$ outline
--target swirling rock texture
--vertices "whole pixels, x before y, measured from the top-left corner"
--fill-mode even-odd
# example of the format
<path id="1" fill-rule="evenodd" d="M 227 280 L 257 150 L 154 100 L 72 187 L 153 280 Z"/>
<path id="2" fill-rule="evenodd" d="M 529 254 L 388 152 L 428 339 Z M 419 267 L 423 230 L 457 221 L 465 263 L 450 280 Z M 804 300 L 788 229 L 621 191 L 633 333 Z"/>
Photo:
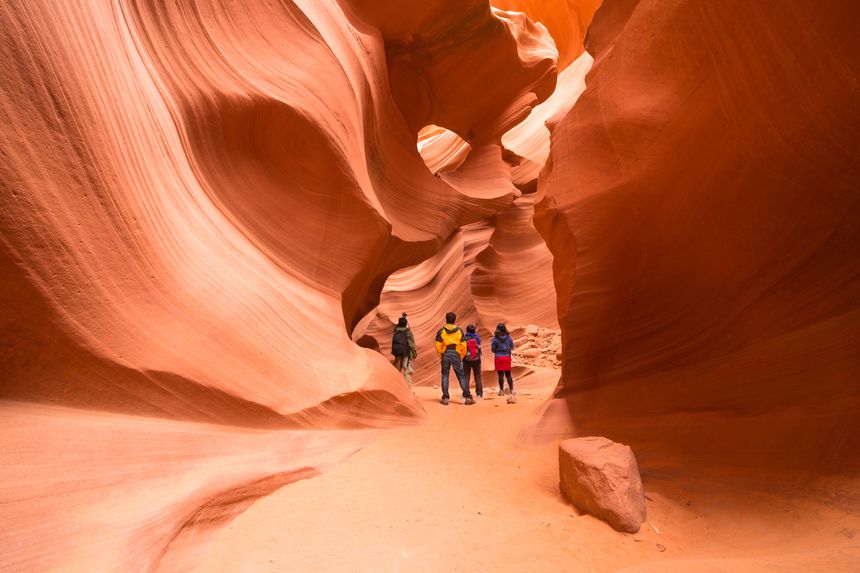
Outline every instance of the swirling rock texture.
<path id="1" fill-rule="evenodd" d="M 0 373 L 2 380 L 4 538 L 0 566 L 3 570 L 66 569 L 181 570 L 205 532 L 228 519 L 255 498 L 345 456 L 367 438 L 362 434 L 308 434 L 298 429 L 387 427 L 416 421 L 424 414 L 383 357 L 353 344 L 348 333 L 375 306 L 387 275 L 434 255 L 456 229 L 494 214 L 516 195 L 498 140 L 553 91 L 557 56 L 551 37 L 521 14 L 494 11 L 482 1 L 456 12 L 443 3 L 403 2 L 374 13 L 382 3 L 313 1 L 245 5 L 213 2 L 78 4 L 9 1 L 2 3 L 0 215 L 2 282 Z M 432 175 L 415 147 L 420 127 L 432 122 L 466 136 L 473 150 L 448 182 Z M 464 174 L 471 171 L 506 184 L 481 187 Z M 478 88 L 492 77 L 506 77 L 492 95 Z"/>
<path id="2" fill-rule="evenodd" d="M 527 14 L 534 20 L 546 26 L 555 43 L 559 53 L 558 64 L 560 70 L 565 69 L 584 52 L 583 41 L 595 12 L 602 0 L 560 0 L 556 2 L 544 0 L 492 0 L 492 4 L 499 9 L 521 11 Z"/>
<path id="3" fill-rule="evenodd" d="M 390 349 L 391 332 L 401 312 L 408 312 L 421 356 L 425 358 L 416 362 L 415 384 L 427 385 L 439 382 L 438 364 L 434 360 L 433 339 L 449 309 L 457 313 L 460 325 L 475 322 L 481 335 L 488 340 L 497 322 L 504 322 L 519 335 L 528 324 L 557 330 L 556 304 L 552 296 L 552 256 L 533 224 L 535 196 L 522 196 L 477 226 L 463 228 L 468 238 L 462 237 L 453 242 L 466 242 L 468 247 L 446 248 L 421 267 L 392 274 L 382 291 L 379 308 L 369 314 L 352 336 L 358 341 L 365 337 L 368 345 L 387 355 Z M 549 155 L 549 131 L 574 104 L 585 86 L 584 79 L 593 61 L 580 42 L 598 2 L 568 2 L 565 6 L 539 2 L 494 2 L 495 7 L 525 11 L 552 29 L 557 27 L 564 42 L 559 44 L 559 67 L 562 68 L 552 96 L 535 106 L 525 120 L 500 126 L 494 122 L 489 137 L 480 135 L 488 130 L 446 128 L 437 125 L 424 126 L 417 144 L 427 167 L 440 178 L 468 196 L 532 194 L 536 191 L 537 178 Z M 435 61 L 429 52 L 440 40 L 414 40 L 406 44 L 411 47 L 408 57 L 403 55 L 403 41 L 387 41 L 390 66 L 411 78 L 419 64 Z M 556 364 L 555 345 L 543 345 L 540 360 L 527 358 L 526 363 Z M 432 89 L 418 81 L 404 107 L 419 105 L 414 102 L 428 99 L 426 95 L 413 94 Z M 522 26 L 523 17 L 493 9 L 506 23 L 513 21 Z M 394 32 L 389 24 L 380 27 L 397 39 L 407 34 Z M 545 42 L 536 42 L 538 53 L 551 53 Z M 496 112 L 499 117 L 523 117 L 507 111 Z M 412 121 L 415 127 L 432 119 L 428 116 Z M 400 70 L 404 62 L 410 62 L 410 75 Z M 417 27 L 400 22 L 412 34 Z M 458 122 L 442 117 L 448 127 Z M 445 28 L 436 24 L 428 29 Z"/>
<path id="4" fill-rule="evenodd" d="M 598 1 L 480 0 L 300 0 L 272 3 L 114 1 L 103 3 L 0 0 L 0 434 L 1 570 L 19 571 L 189 571 L 213 532 L 262 496 L 286 484 L 314 476 L 357 450 L 384 428 L 420 422 L 426 414 L 385 358 L 394 319 L 407 310 L 422 352 L 415 380 L 426 385 L 437 375 L 431 338 L 446 309 L 485 328 L 505 319 L 528 348 L 538 368 L 562 358 L 562 381 L 537 431 L 605 435 L 633 446 L 646 481 L 700 479 L 743 495 L 760 488 L 856 514 L 860 443 L 858 338 L 860 206 L 857 7 L 847 0 L 784 3 L 690 0 L 605 0 L 592 20 Z M 848 568 L 841 554 L 827 556 L 826 566 Z M 848 524 L 837 533 L 849 540 L 857 533 Z M 564 353 L 555 354 L 558 326 Z"/>
<path id="5" fill-rule="evenodd" d="M 558 330 L 558 325 L 554 297 L 545 295 L 552 292 L 552 257 L 532 223 L 534 197 L 528 195 L 515 200 L 513 204 L 496 216 L 494 230 L 485 249 L 476 256 L 474 270 L 471 276 L 471 287 L 474 303 L 485 324 L 490 328 L 500 321 L 513 326 L 533 324 Z"/>
<path id="6" fill-rule="evenodd" d="M 776 3 L 606 0 L 595 15 L 586 46 L 595 59 L 582 96 L 553 132 L 549 166 L 540 177 L 539 190 L 547 194 L 537 209 L 537 224 L 553 253 L 564 349 L 563 378 L 556 395 L 578 435 L 605 435 L 632 445 L 647 476 L 687 476 L 781 492 L 788 488 L 797 499 L 819 498 L 831 506 L 856 512 L 860 455 L 860 360 L 858 356 L 860 281 L 860 193 L 860 41 L 855 31 L 858 7 L 851 1 Z"/>
<path id="7" fill-rule="evenodd" d="M 535 25 L 522 13 L 491 9 L 497 20 L 473 29 L 462 27 L 462 20 L 451 21 L 452 14 L 433 12 L 432 3 L 418 6 L 410 19 L 393 18 L 391 10 L 369 2 L 362 7 L 384 32 L 394 94 L 414 130 L 422 126 L 417 146 L 430 172 L 468 197 L 518 196 L 521 192 L 534 193 L 537 176 L 549 152 L 549 133 L 544 125 L 569 109 L 584 86 L 583 79 L 592 59 L 586 54 L 562 72 L 552 95 L 542 87 L 555 82 L 554 65 L 558 53 L 541 24 Z M 408 312 L 421 359 L 416 362 L 414 382 L 420 385 L 439 384 L 439 375 L 433 340 L 447 310 L 457 312 L 459 324 L 476 323 L 482 336 L 488 340 L 496 323 L 505 322 L 514 328 L 531 324 L 557 329 L 556 309 L 552 295 L 552 256 L 532 223 L 534 198 L 522 197 L 498 209 L 494 217 L 462 229 L 439 253 L 421 265 L 392 274 L 383 288 L 380 303 L 353 332 L 353 337 L 388 355 L 392 329 L 401 313 Z M 480 71 L 477 82 L 499 84 L 498 78 L 525 75 L 535 91 L 523 95 L 507 96 L 504 82 L 497 90 L 479 91 L 465 98 L 460 80 L 467 69 Z M 509 33 L 518 39 L 517 47 L 522 68 L 501 71 L 486 67 L 484 52 Z M 430 94 L 442 93 L 460 103 L 452 110 L 438 102 L 430 107 Z M 465 12 L 487 13 L 486 3 L 470 2 Z M 566 45 L 567 50 L 579 56 L 582 51 L 581 41 L 576 48 Z M 577 8 L 584 19 L 592 14 L 583 6 Z M 517 3 L 507 3 L 505 8 L 526 9 Z M 469 123 L 460 117 L 474 107 L 477 111 L 469 113 Z M 529 116 L 522 113 L 542 99 Z M 513 104 L 499 104 L 498 96 Z"/>
<path id="8" fill-rule="evenodd" d="M 437 331 L 444 322 L 444 315 L 450 309 L 458 314 L 458 322 L 464 329 L 466 324 L 479 323 L 482 336 L 487 335 L 486 324 L 480 320 L 475 304 L 469 279 L 477 252 L 485 248 L 493 231 L 489 224 L 481 222 L 467 226 L 449 238 L 439 253 L 421 264 L 391 274 L 383 289 L 379 306 L 366 317 L 366 322 L 359 325 L 354 336 L 369 338 L 382 355 L 389 356 L 393 329 L 402 312 L 406 311 L 411 329 L 416 342 L 418 357 L 414 365 L 413 383 L 419 385 L 439 384 L 439 362 L 436 356 L 434 340 Z"/>
<path id="9" fill-rule="evenodd" d="M 496 324 L 505 321 L 517 343 L 516 364 L 556 368 L 560 365 L 556 354 L 559 349 L 555 299 L 552 295 L 552 257 L 532 223 L 534 196 L 522 196 L 491 219 L 465 226 L 448 240 L 439 253 L 421 264 L 393 273 L 385 283 L 378 306 L 356 328 L 353 336 L 358 342 L 389 356 L 393 329 L 402 312 L 407 312 L 420 357 L 415 363 L 413 383 L 419 385 L 439 385 L 440 377 L 434 342 L 436 333 L 443 323 L 445 313 L 450 310 L 457 313 L 459 325 L 475 324 L 485 342 L 483 368 L 492 370 L 489 341 Z"/>

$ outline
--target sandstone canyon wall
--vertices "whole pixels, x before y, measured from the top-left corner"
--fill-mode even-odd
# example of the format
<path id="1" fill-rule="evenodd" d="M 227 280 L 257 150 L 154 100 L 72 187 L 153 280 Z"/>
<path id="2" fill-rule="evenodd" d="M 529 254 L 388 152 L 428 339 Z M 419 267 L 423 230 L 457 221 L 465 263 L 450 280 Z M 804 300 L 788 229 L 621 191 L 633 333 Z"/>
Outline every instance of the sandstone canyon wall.
<path id="1" fill-rule="evenodd" d="M 0 569 L 149 570 L 169 561 L 176 571 L 200 534 L 218 525 L 259 495 L 318 471 L 368 438 L 363 434 L 307 433 L 298 430 L 385 427 L 419 420 L 424 413 L 383 356 L 353 344 L 349 333 L 374 306 L 389 274 L 434 256 L 460 227 L 493 216 L 518 194 L 501 155 L 500 137 L 554 90 L 557 53 L 545 29 L 520 14 L 494 10 L 480 1 L 459 12 L 442 3 L 398 2 L 379 12 L 380 3 L 309 0 L 283 3 L 131 2 L 74 4 L 9 0 L 1 3 L 0 46 L 0 290 L 0 405 L 4 419 L 2 489 L 4 538 Z M 415 147 L 419 129 L 425 124 L 439 124 L 469 139 L 473 151 L 447 181 L 429 172 Z M 492 94 L 481 89 L 490 77 L 505 79 Z M 479 185 L 470 174 L 499 181 L 501 185 Z"/>
<path id="2" fill-rule="evenodd" d="M 568 432 L 603 434 L 634 447 L 645 476 L 700 473 L 722 479 L 741 468 L 745 480 L 782 471 L 795 484 L 800 476 L 858 473 L 860 300 L 860 194 L 860 42 L 852 29 L 858 10 L 848 1 L 790 3 L 689 0 L 605 0 L 594 18 L 597 0 L 538 1 L 298 0 L 278 3 L 156 2 L 70 3 L 0 0 L 0 453 L 0 500 L 3 506 L 0 570 L 186 570 L 207 533 L 279 486 L 314 475 L 353 452 L 382 428 L 418 422 L 424 414 L 384 355 L 395 318 L 408 311 L 424 358 L 415 379 L 426 384 L 438 375 L 431 339 L 447 309 L 487 330 L 498 321 L 564 331 L 562 380 L 546 419 Z M 828 493 L 836 504 L 857 504 L 849 482 L 838 482 Z"/>
<path id="3" fill-rule="evenodd" d="M 527 342 L 526 325 L 553 330 L 559 329 L 552 280 L 552 257 L 533 223 L 538 176 L 549 155 L 550 129 L 570 110 L 585 87 L 584 80 L 593 60 L 580 43 L 598 3 L 592 1 L 556 3 L 528 2 L 493 2 L 500 8 L 523 11 L 563 37 L 559 47 L 559 74 L 553 94 L 535 107 L 525 119 L 501 133 L 495 133 L 490 144 L 481 146 L 435 124 L 423 128 L 417 145 L 429 170 L 464 193 L 500 193 L 513 187 L 524 195 L 482 222 L 463 228 L 463 234 L 418 268 L 401 270 L 391 275 L 382 291 L 380 303 L 353 331 L 353 338 L 388 356 L 392 329 L 401 313 L 408 312 L 421 359 L 416 361 L 415 383 L 424 385 L 439 384 L 439 372 L 432 341 L 448 310 L 456 312 L 460 326 L 475 322 L 482 337 L 488 342 L 497 322 L 505 322 L 519 339 Z M 555 351 L 547 346 L 540 359 L 517 356 L 519 363 L 555 363 Z M 493 367 L 488 343 L 483 367 Z"/>
<path id="4" fill-rule="evenodd" d="M 512 10 L 524 12 L 534 20 L 545 25 L 555 41 L 559 54 L 558 64 L 560 69 L 564 69 L 580 56 L 584 49 L 583 42 L 595 11 L 601 3 L 601 0 L 560 0 L 556 1 L 538 0 L 491 0 L 492 5 L 505 10 Z"/>
<path id="5" fill-rule="evenodd" d="M 742 468 L 735 476 L 770 488 L 783 481 L 815 487 L 806 478 L 834 473 L 856 477 L 860 464 L 860 357 L 860 264 L 857 255 L 860 244 L 860 42 L 855 30 L 858 12 L 855 2 L 711 2 L 703 0 L 606 0 L 593 19 L 586 46 L 595 59 L 583 96 L 552 133 L 551 156 L 538 187 L 547 196 L 538 207 L 537 224 L 554 255 L 559 317 L 564 335 L 563 379 L 557 392 L 579 435 L 602 434 L 632 445 L 646 473 L 677 472 L 724 478 Z M 831 502 L 856 507 L 856 479 L 820 494 Z"/>
<path id="6" fill-rule="evenodd" d="M 552 282 L 552 256 L 532 223 L 537 178 L 549 154 L 549 126 L 554 125 L 573 105 L 585 86 L 584 79 L 593 59 L 583 52 L 581 41 L 597 3 L 590 1 L 559 4 L 532 2 L 493 2 L 494 7 L 522 11 L 551 29 L 563 30 L 558 56 L 560 72 L 552 94 L 537 94 L 542 101 L 526 116 L 510 113 L 493 100 L 497 121 L 489 122 L 489 127 L 460 128 L 450 113 L 412 120 L 413 128 L 423 125 L 417 145 L 429 170 L 463 194 L 473 196 L 526 194 L 484 221 L 466 227 L 429 261 L 392 274 L 383 289 L 379 305 L 354 329 L 352 338 L 388 356 L 392 328 L 402 312 L 408 312 L 419 352 L 414 379 L 418 385 L 439 384 L 439 375 L 433 340 L 448 310 L 456 312 L 460 326 L 475 322 L 482 337 L 488 341 L 497 322 L 506 322 L 517 335 L 523 335 L 526 325 L 558 330 Z M 444 60 L 435 54 L 448 14 L 428 26 L 420 11 L 413 14 L 411 22 L 395 21 L 381 13 L 374 16 L 385 34 L 393 85 L 413 85 L 401 98 L 403 108 L 410 110 L 427 98 L 423 93 L 443 89 L 412 80 L 415 70 L 452 67 L 447 58 L 461 58 L 476 70 L 481 68 L 472 52 L 447 53 Z M 531 30 L 522 14 L 493 9 L 495 13 L 525 30 Z M 495 75 L 482 85 L 493 85 L 480 97 L 497 97 L 501 93 L 495 87 L 504 76 Z M 474 30 L 465 48 L 474 49 L 480 35 Z M 533 53 L 549 52 L 549 46 L 539 43 L 532 45 Z M 486 344 L 484 368 L 491 368 L 492 357 Z M 469 105 L 488 106 L 485 100 L 469 97 Z M 546 362 L 555 362 L 555 351 L 548 352 Z M 441 125 L 425 125 L 432 120 Z M 460 36 L 470 31 L 458 30 Z"/>

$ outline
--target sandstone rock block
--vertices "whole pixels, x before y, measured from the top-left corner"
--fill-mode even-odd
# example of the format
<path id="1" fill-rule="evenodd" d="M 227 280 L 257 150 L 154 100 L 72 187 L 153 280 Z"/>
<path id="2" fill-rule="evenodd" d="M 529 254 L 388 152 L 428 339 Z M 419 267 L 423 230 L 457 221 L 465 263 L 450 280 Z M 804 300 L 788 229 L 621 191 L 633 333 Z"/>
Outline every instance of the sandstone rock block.
<path id="1" fill-rule="evenodd" d="M 602 437 L 584 437 L 561 441 L 559 449 L 560 490 L 578 509 L 603 519 L 618 531 L 636 533 L 645 519 L 645 499 L 637 462 L 630 447 Z"/>
<path id="2" fill-rule="evenodd" d="M 531 347 L 522 351 L 521 355 L 526 358 L 537 358 L 541 356 L 541 351 L 537 348 Z"/>

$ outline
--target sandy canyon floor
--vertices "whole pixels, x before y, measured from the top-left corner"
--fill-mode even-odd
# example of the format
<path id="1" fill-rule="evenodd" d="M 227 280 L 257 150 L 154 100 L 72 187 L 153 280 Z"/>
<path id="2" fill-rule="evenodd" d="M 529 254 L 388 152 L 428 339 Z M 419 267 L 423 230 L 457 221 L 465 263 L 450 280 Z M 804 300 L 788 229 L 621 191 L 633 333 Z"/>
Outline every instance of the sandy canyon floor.
<path id="1" fill-rule="evenodd" d="M 380 438 L 328 473 L 287 486 L 260 500 L 220 531 L 208 546 L 196 570 L 200 572 L 361 571 L 574 571 L 848 571 L 860 561 L 860 518 L 820 504 L 786 503 L 785 498 L 760 494 L 743 496 L 665 477 L 644 475 L 648 504 L 648 522 L 637 535 L 622 534 L 569 506 L 557 490 L 557 441 L 525 447 L 518 437 L 522 428 L 531 422 L 556 383 L 554 371 L 545 371 L 519 380 L 519 403 L 510 406 L 493 393 L 469 408 L 456 398 L 447 408 L 438 404 L 439 389 L 416 388 L 417 398 L 428 412 L 428 423 L 412 428 L 380 433 Z"/>

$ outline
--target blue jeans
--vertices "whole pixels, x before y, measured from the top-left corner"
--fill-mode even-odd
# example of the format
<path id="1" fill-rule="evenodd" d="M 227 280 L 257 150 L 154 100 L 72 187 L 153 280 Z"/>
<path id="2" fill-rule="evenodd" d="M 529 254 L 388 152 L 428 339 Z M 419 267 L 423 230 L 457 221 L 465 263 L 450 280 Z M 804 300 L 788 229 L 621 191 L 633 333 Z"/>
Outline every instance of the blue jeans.
<path id="1" fill-rule="evenodd" d="M 462 361 L 459 355 L 456 351 L 445 351 L 441 357 L 442 398 L 443 399 L 449 399 L 449 379 L 450 369 L 453 368 L 456 375 L 462 391 L 464 398 L 471 398 L 469 386 L 465 378 Z"/>

